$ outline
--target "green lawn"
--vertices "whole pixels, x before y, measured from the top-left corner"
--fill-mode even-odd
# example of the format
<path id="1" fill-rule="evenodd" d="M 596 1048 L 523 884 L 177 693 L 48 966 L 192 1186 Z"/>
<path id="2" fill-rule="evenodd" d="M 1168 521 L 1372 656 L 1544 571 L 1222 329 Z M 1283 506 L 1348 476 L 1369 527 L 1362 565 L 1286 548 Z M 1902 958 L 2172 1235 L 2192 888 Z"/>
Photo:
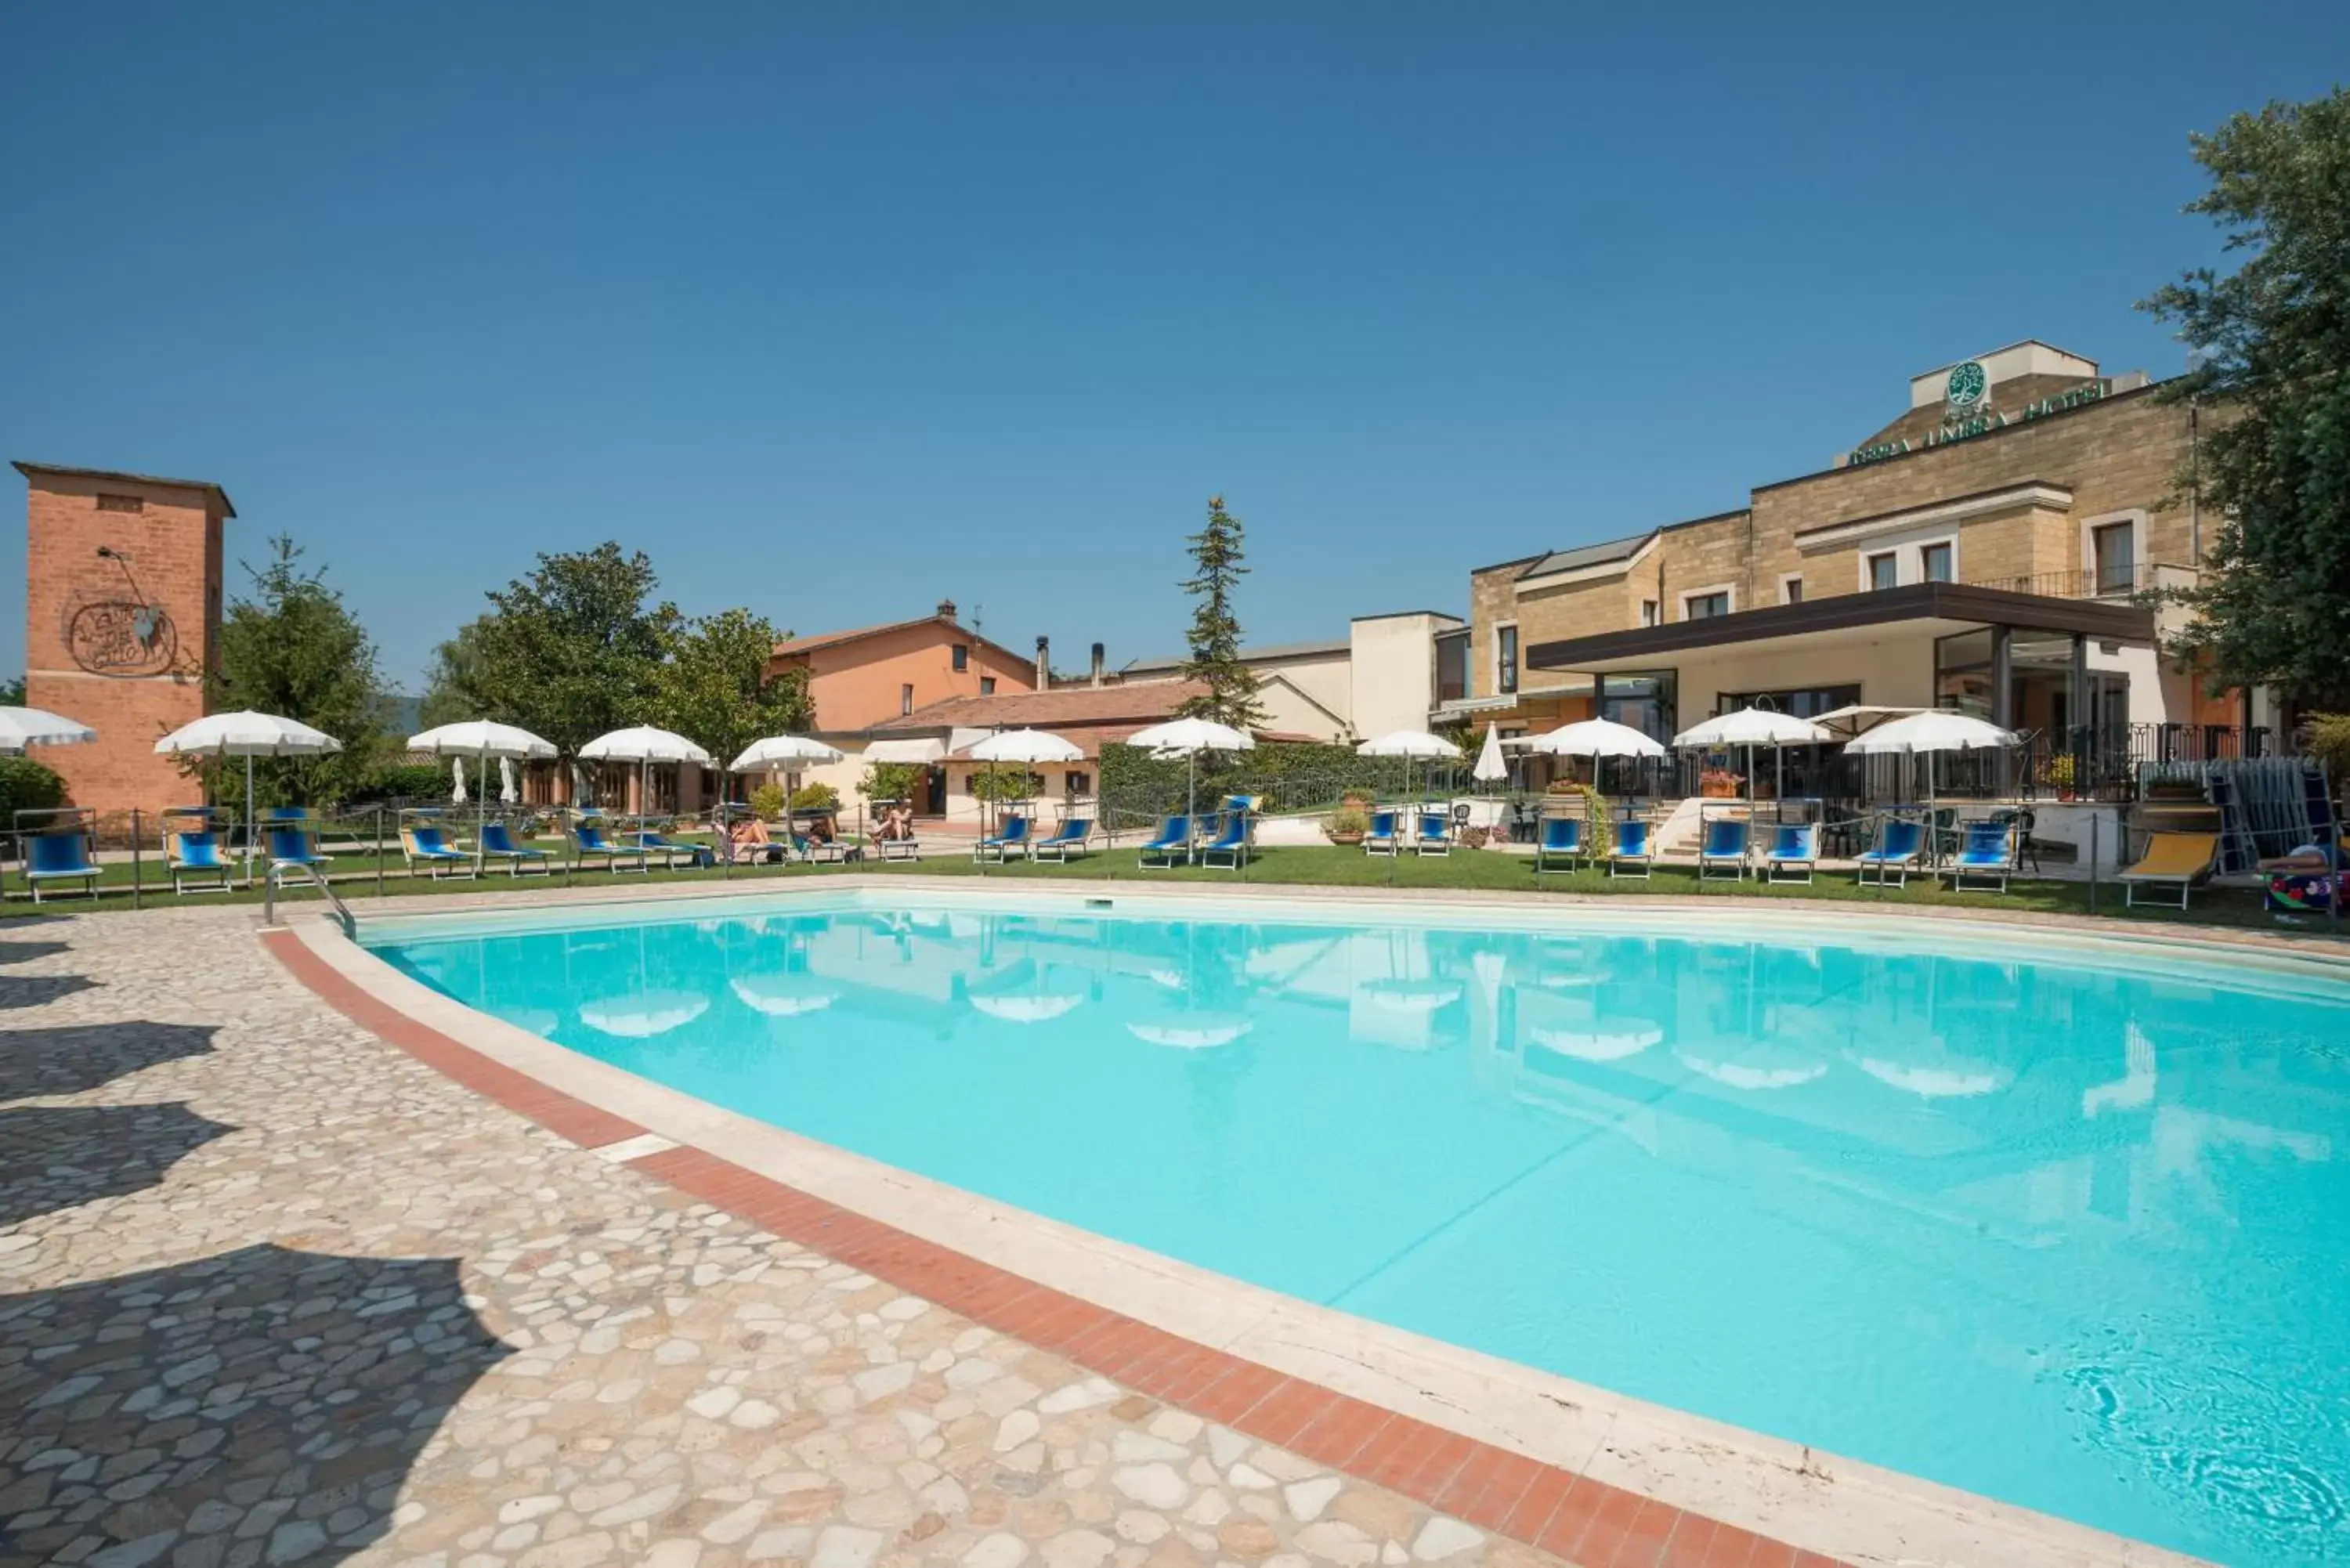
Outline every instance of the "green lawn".
<path id="1" fill-rule="evenodd" d="M 847 867 L 734 867 L 731 880 L 747 887 L 779 879 L 798 881 L 851 871 L 885 876 L 913 875 L 1069 881 L 1133 878 L 1156 882 L 1451 889 L 1517 890 L 1532 897 L 1558 893 L 1640 896 L 1676 894 L 1723 898 L 1825 899 L 1912 906 L 1950 906 L 2080 914 L 2092 913 L 2089 886 L 2077 882 L 2020 881 L 2010 893 L 1954 892 L 1936 878 L 1914 878 L 1906 889 L 1857 888 L 1850 872 L 1824 873 L 1809 886 L 1767 886 L 1755 881 L 1698 880 L 1691 869 L 1661 866 L 1648 880 L 1612 880 L 1598 869 L 1545 876 L 1537 883 L 1526 857 L 1464 849 L 1446 857 L 1378 857 L 1336 846 L 1276 846 L 1259 850 L 1244 876 L 1199 867 L 1140 869 L 1133 848 L 1099 853 L 1073 863 L 976 867 L 967 852 L 940 851 L 919 862 L 867 863 Z M 2253 927 L 2321 937 L 2336 934 L 2323 921 L 2302 927 L 2278 927 L 2261 908 L 2257 892 L 2235 888 L 2199 888 L 2189 911 L 2124 908 L 2122 887 L 2109 882 L 2096 890 L 2095 913 L 2119 920 Z M 480 881 L 407 877 L 396 855 L 387 858 L 382 891 L 393 895 L 541 888 L 566 880 L 559 863 L 554 877 L 513 878 L 495 871 Z M 97 899 L 54 896 L 42 910 L 131 909 L 130 867 L 109 865 Z M 338 891 L 359 909 L 377 892 L 373 856 L 337 855 L 334 877 Z M 719 879 L 717 869 L 617 873 L 578 870 L 569 879 L 576 887 Z M 159 861 L 145 865 L 144 907 L 223 900 L 219 893 L 175 899 Z M 5 878 L 8 912 L 31 912 L 21 873 L 12 869 Z M 260 891 L 240 889 L 226 896 L 228 902 L 258 901 Z M 281 896 L 289 902 L 310 901 L 316 894 L 297 887 Z"/>

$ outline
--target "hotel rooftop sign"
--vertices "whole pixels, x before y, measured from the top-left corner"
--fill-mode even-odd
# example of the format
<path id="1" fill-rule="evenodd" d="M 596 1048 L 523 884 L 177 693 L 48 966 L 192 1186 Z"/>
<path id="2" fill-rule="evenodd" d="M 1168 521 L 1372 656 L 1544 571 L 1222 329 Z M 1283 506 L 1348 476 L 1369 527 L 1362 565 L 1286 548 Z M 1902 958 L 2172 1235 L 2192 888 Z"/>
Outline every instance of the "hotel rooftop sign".
<path id="1" fill-rule="evenodd" d="M 1846 467 L 1857 466 L 1984 435 L 1997 430 L 2095 402 L 2108 395 L 2109 381 L 2095 379 L 2069 390 L 2027 403 L 2012 417 L 1991 407 L 1988 379 L 1981 362 L 1970 360 L 1953 368 L 1948 377 L 1943 421 L 1916 444 L 1905 437 L 1857 448 L 1847 455 Z"/>

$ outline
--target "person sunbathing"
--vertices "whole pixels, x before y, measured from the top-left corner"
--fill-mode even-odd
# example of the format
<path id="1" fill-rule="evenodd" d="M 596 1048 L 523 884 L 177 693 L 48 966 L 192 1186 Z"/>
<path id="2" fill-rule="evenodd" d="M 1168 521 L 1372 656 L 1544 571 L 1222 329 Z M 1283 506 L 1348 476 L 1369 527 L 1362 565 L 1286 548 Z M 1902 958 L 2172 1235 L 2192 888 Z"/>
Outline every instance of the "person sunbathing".
<path id="1" fill-rule="evenodd" d="M 772 839 L 764 820 L 755 815 L 733 826 L 729 835 L 730 845 L 739 854 L 752 861 L 780 861 L 785 858 L 785 847 Z"/>

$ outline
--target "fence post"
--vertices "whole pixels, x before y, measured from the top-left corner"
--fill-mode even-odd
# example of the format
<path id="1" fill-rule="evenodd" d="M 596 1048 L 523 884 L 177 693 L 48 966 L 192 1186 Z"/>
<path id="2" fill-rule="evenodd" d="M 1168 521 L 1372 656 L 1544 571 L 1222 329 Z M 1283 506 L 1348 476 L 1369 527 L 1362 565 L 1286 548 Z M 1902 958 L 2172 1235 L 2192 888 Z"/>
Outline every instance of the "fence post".
<path id="1" fill-rule="evenodd" d="M 374 811 L 373 837 L 372 848 L 375 866 L 375 892 L 380 898 L 385 896 L 384 845 L 383 841 L 384 808 L 380 801 Z"/>
<path id="2" fill-rule="evenodd" d="M 2099 866 L 2101 857 L 2100 837 L 2100 815 L 2092 806 L 2090 813 L 2090 869 L 2089 912 L 2094 915 L 2097 912 L 2098 901 Z"/>
<path id="3" fill-rule="evenodd" d="M 264 927 L 275 927 L 277 923 L 275 912 L 276 884 L 274 877 L 265 870 L 262 879 L 264 893 Z"/>
<path id="4" fill-rule="evenodd" d="M 141 821 L 142 814 L 140 808 L 134 807 L 131 813 L 131 863 L 132 870 L 131 898 L 134 910 L 142 908 Z"/>

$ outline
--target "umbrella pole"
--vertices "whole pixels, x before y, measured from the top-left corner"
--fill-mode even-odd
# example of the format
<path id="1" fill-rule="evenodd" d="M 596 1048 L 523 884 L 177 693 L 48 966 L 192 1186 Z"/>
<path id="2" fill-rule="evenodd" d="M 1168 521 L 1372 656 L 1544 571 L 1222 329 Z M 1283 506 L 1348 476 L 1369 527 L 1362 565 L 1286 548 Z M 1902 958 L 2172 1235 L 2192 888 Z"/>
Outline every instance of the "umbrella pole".
<path id="1" fill-rule="evenodd" d="M 1198 836 L 1196 818 L 1196 763 L 1197 752 L 1196 748 L 1187 753 L 1187 772 L 1186 858 L 1187 866 L 1195 862 L 1194 846 Z"/>
<path id="2" fill-rule="evenodd" d="M 477 817 L 476 842 L 476 879 L 481 878 L 485 862 L 483 840 L 486 805 L 486 763 L 489 759 L 487 748 L 485 744 L 477 762 L 477 777 L 482 784 L 476 794 Z"/>
<path id="3" fill-rule="evenodd" d="M 254 881 L 252 873 L 256 826 L 254 815 L 254 758 L 249 753 L 245 760 L 245 884 L 249 888 Z"/>

